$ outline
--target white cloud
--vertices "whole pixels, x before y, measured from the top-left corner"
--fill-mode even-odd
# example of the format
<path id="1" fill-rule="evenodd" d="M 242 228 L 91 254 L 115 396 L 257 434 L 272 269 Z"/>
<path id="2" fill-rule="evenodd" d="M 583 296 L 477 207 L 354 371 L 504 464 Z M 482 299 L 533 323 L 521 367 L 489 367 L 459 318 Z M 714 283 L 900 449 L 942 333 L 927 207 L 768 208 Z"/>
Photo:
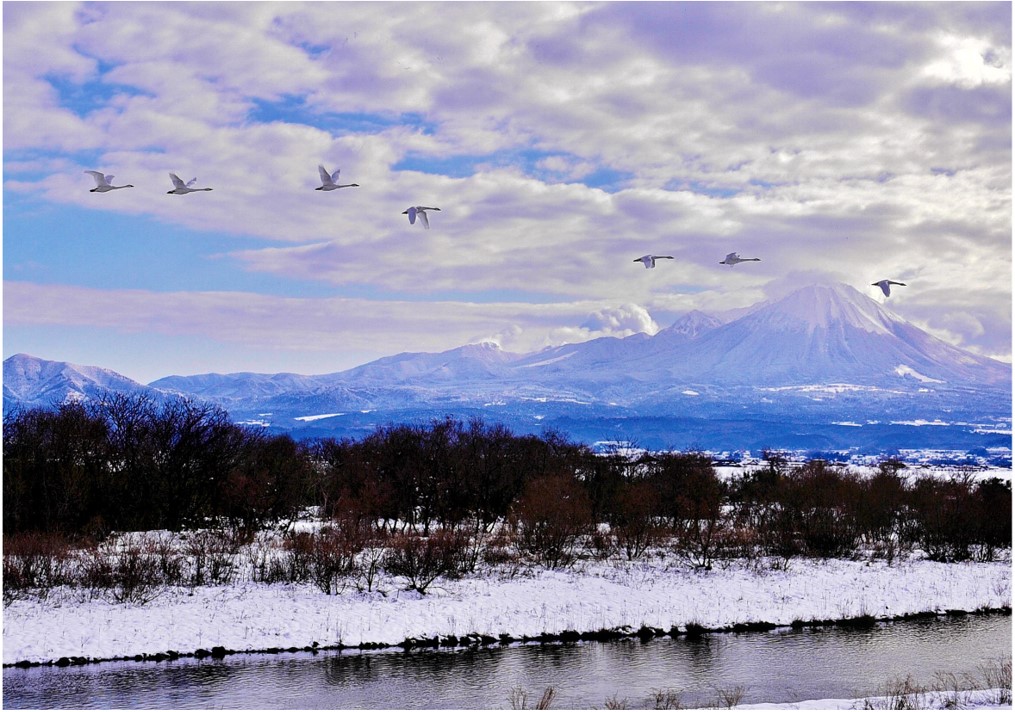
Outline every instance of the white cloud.
<path id="1" fill-rule="evenodd" d="M 1009 354 L 1011 289 L 1011 64 L 1010 7 L 903 4 L 461 3 L 452 19 L 425 3 L 330 3 L 222 3 L 8 4 L 4 6 L 5 134 L 6 199 L 36 199 L 56 208 L 96 206 L 84 168 L 103 170 L 139 187 L 103 201 L 107 211 L 201 231 L 264 240 L 264 246 L 230 251 L 221 269 L 369 291 L 383 296 L 362 308 L 401 314 L 402 299 L 449 295 L 441 324 L 381 317 L 364 324 L 329 300 L 299 300 L 298 311 L 326 313 L 340 333 L 373 332 L 390 323 L 394 337 L 369 336 L 402 351 L 395 338 L 448 347 L 491 333 L 518 349 L 548 340 L 651 331 L 656 314 L 747 306 L 778 287 L 777 280 L 795 273 L 830 273 L 859 287 L 891 274 L 911 284 L 893 307 L 962 345 L 993 354 Z M 290 343 L 333 341 L 309 320 L 277 324 Z M 314 191 L 320 162 L 362 187 L 330 194 Z M 167 196 L 169 170 L 215 190 L 190 197 Z M 427 202 L 439 206 L 429 231 L 408 224 L 402 209 Z M 760 256 L 763 262 L 728 269 L 716 263 L 730 250 Z M 677 260 L 647 271 L 631 260 L 647 252 L 673 254 Z M 75 107 L 51 83 L 54 77 L 88 95 L 87 107 Z M 608 192 L 578 182 L 600 171 L 622 177 Z M 515 322 L 497 310 L 524 299 L 526 320 Z M 611 310 L 583 325 L 588 313 L 642 304 L 623 316 Z M 113 310 L 136 330 L 157 327 Z M 270 313 L 279 298 L 244 294 L 245 302 L 267 299 Z M 427 172 L 395 169 L 409 157 Z M 54 317 L 74 304 L 46 303 Z M 215 300 L 201 293 L 199 314 Z"/>
<path id="2" fill-rule="evenodd" d="M 658 328 L 644 309 L 636 305 L 609 306 L 586 301 L 553 304 L 499 303 L 476 303 L 445 301 L 373 300 L 349 298 L 290 298 L 238 292 L 156 292 L 144 290 L 109 290 L 5 281 L 4 321 L 7 326 L 55 326 L 111 329 L 123 335 L 153 332 L 169 338 L 198 336 L 223 344 L 282 351 L 365 352 L 379 356 L 405 351 L 440 351 L 479 341 L 496 341 L 507 350 L 530 351 L 543 346 L 607 335 L 622 336 Z M 585 320 L 581 328 L 569 326 Z"/>

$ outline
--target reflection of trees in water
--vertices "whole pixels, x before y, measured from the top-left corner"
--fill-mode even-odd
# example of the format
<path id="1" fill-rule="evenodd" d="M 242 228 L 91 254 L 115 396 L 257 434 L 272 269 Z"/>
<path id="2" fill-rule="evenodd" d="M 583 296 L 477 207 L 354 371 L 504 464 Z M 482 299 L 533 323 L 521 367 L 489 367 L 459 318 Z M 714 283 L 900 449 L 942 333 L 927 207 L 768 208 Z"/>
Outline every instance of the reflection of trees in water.
<path id="1" fill-rule="evenodd" d="M 709 635 L 687 637 L 680 641 L 683 645 L 682 650 L 686 652 L 685 658 L 688 662 L 692 674 L 696 676 L 712 675 L 719 662 L 721 654 L 724 647 L 724 640 L 715 638 Z"/>
<path id="2" fill-rule="evenodd" d="M 237 679 L 249 673 L 249 659 L 241 663 L 237 659 L 231 662 L 216 660 L 209 660 L 189 662 L 157 663 L 166 666 L 160 669 L 145 669 L 152 663 L 139 663 L 136 668 L 130 671 L 129 679 L 125 681 L 123 693 L 128 702 L 125 706 L 131 707 L 144 702 L 144 695 L 138 695 L 138 691 L 160 689 L 167 699 L 166 707 L 171 707 L 173 702 L 183 705 L 191 705 L 194 699 L 193 692 L 195 686 L 203 690 L 216 691 L 220 689 L 228 689 Z"/>
<path id="3" fill-rule="evenodd" d="M 324 679 L 327 684 L 345 686 L 353 685 L 360 686 L 383 680 L 387 686 L 401 681 L 408 685 L 420 685 L 450 689 L 460 687 L 477 688 L 497 677 L 504 650 L 497 648 L 460 650 L 418 650 L 403 652 L 363 653 L 332 655 L 324 661 Z"/>
<path id="4" fill-rule="evenodd" d="M 323 666 L 325 682 L 330 685 L 347 686 L 353 683 L 360 685 L 378 680 L 386 664 L 379 655 L 365 654 L 346 655 L 342 654 L 328 657 Z"/>
<path id="5" fill-rule="evenodd" d="M 523 656 L 526 661 L 526 665 L 535 665 L 541 669 L 548 666 L 554 669 L 561 669 L 581 661 L 589 650 L 590 646 L 579 643 L 554 643 L 542 645 L 527 645 L 519 648 L 525 652 Z"/>

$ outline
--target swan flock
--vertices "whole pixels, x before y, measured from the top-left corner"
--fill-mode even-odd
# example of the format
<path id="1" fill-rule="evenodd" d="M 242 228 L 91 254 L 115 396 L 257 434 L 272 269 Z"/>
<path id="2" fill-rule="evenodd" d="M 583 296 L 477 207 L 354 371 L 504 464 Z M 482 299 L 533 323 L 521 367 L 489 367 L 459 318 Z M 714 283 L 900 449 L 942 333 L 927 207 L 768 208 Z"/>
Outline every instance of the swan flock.
<path id="1" fill-rule="evenodd" d="M 92 176 L 96 186 L 88 192 L 103 193 L 135 187 L 131 184 L 113 185 L 114 176 L 94 170 L 82 171 Z M 319 164 L 318 169 L 322 184 L 314 189 L 320 191 L 332 191 L 344 188 L 360 187 L 357 183 L 339 184 L 340 168 L 331 173 L 324 166 Z M 211 187 L 194 188 L 196 177 L 187 182 L 179 178 L 177 174 L 170 172 L 169 176 L 174 188 L 166 193 L 177 195 L 185 195 L 190 193 L 212 191 Z M 431 229 L 427 211 L 440 211 L 439 207 L 422 206 L 418 205 L 409 207 L 401 213 L 407 215 L 410 225 L 414 225 L 418 217 L 425 230 Z M 655 269 L 657 260 L 667 259 L 671 260 L 676 259 L 671 255 L 646 254 L 632 261 L 642 263 L 646 269 Z M 760 262 L 761 258 L 753 257 L 743 258 L 736 252 L 730 252 L 720 263 L 731 267 L 743 262 Z M 880 288 L 886 298 L 891 295 L 891 285 L 908 286 L 904 283 L 887 279 L 883 279 L 870 284 Z"/>

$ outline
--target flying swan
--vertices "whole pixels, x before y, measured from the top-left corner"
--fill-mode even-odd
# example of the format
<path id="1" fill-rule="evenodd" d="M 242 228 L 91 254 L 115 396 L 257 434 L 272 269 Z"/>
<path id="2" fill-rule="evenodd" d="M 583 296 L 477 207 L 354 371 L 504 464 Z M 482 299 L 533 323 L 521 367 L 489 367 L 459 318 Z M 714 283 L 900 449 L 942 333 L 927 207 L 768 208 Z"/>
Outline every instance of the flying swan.
<path id="1" fill-rule="evenodd" d="M 402 214 L 407 214 L 410 224 L 414 224 L 417 216 L 419 217 L 425 229 L 429 229 L 429 225 L 428 218 L 425 212 L 427 210 L 431 210 L 440 211 L 440 208 L 420 206 L 413 206 L 402 212 Z"/>
<path id="2" fill-rule="evenodd" d="M 898 282 L 886 279 L 876 282 L 871 284 L 871 286 L 879 286 L 886 297 L 890 296 L 890 285 L 907 286 L 905 283 Z"/>
<path id="3" fill-rule="evenodd" d="M 329 191 L 347 187 L 359 187 L 359 185 L 354 183 L 341 185 L 337 183 L 340 173 L 340 169 L 337 169 L 333 174 L 329 174 L 322 164 L 318 166 L 322 184 L 314 190 Z"/>
<path id="4" fill-rule="evenodd" d="M 135 186 L 128 184 L 129 185 L 115 186 L 111 185 L 112 180 L 114 179 L 114 175 L 105 175 L 100 172 L 91 170 L 85 170 L 84 172 L 92 175 L 97 186 L 88 192 L 102 193 L 123 188 L 131 188 Z"/>
<path id="5" fill-rule="evenodd" d="M 197 179 L 196 177 L 185 183 L 174 173 L 168 173 L 175 187 L 174 190 L 168 191 L 167 194 L 175 194 L 182 195 L 194 192 L 205 191 L 211 191 L 213 188 L 199 188 L 195 189 L 190 187 L 195 183 Z"/>
<path id="6" fill-rule="evenodd" d="M 645 255 L 632 261 L 634 262 L 642 262 L 647 269 L 651 268 L 655 268 L 657 259 L 675 259 L 671 256 L 665 255 Z"/>
<path id="7" fill-rule="evenodd" d="M 720 264 L 725 264 L 731 266 L 733 266 L 741 262 L 754 261 L 761 261 L 760 258 L 741 258 L 738 253 L 729 253 Z"/>

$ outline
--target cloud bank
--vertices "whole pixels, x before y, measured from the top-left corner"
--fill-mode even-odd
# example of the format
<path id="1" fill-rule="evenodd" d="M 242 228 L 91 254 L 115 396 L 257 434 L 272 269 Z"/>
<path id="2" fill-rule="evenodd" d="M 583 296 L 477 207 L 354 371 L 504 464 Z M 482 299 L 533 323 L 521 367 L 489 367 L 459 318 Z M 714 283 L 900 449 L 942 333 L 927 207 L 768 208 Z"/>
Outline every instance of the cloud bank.
<path id="1" fill-rule="evenodd" d="M 173 332 L 205 333 L 222 343 L 220 371 L 241 360 L 233 347 L 278 329 L 277 342 L 319 352 L 321 369 L 353 348 L 357 354 L 450 348 L 491 333 L 519 348 L 657 329 L 688 309 L 724 310 L 747 306 L 793 274 L 830 273 L 860 288 L 886 276 L 911 285 L 889 303 L 900 315 L 967 349 L 1011 359 L 1011 7 L 1004 3 L 456 3 L 453 18 L 433 3 L 241 3 L 9 3 L 4 6 L 5 297 L 5 325 L 11 350 L 22 335 L 70 325 L 164 333 L 170 359 Z M 137 266 L 102 235 L 75 227 L 97 212 L 108 216 L 118 239 L 143 242 L 155 226 L 215 237 L 201 259 L 218 270 L 223 293 L 206 285 L 183 294 L 154 277 L 137 293 L 127 278 Z M 104 257 L 89 282 L 75 276 L 70 256 L 34 250 L 39 215 L 65 225 L 65 239 L 83 241 Z M 96 196 L 84 169 L 113 173 L 136 189 Z M 362 187 L 327 193 L 316 191 L 318 162 Z M 215 190 L 194 196 L 167 196 L 170 170 Z M 409 205 L 438 205 L 427 232 L 400 214 Z M 650 251 L 677 259 L 648 271 L 631 260 Z M 764 260 L 730 269 L 716 263 L 733 250 Z M 161 243 L 148 257 L 157 266 L 176 247 Z M 135 311 L 114 308 L 127 296 Z"/>

